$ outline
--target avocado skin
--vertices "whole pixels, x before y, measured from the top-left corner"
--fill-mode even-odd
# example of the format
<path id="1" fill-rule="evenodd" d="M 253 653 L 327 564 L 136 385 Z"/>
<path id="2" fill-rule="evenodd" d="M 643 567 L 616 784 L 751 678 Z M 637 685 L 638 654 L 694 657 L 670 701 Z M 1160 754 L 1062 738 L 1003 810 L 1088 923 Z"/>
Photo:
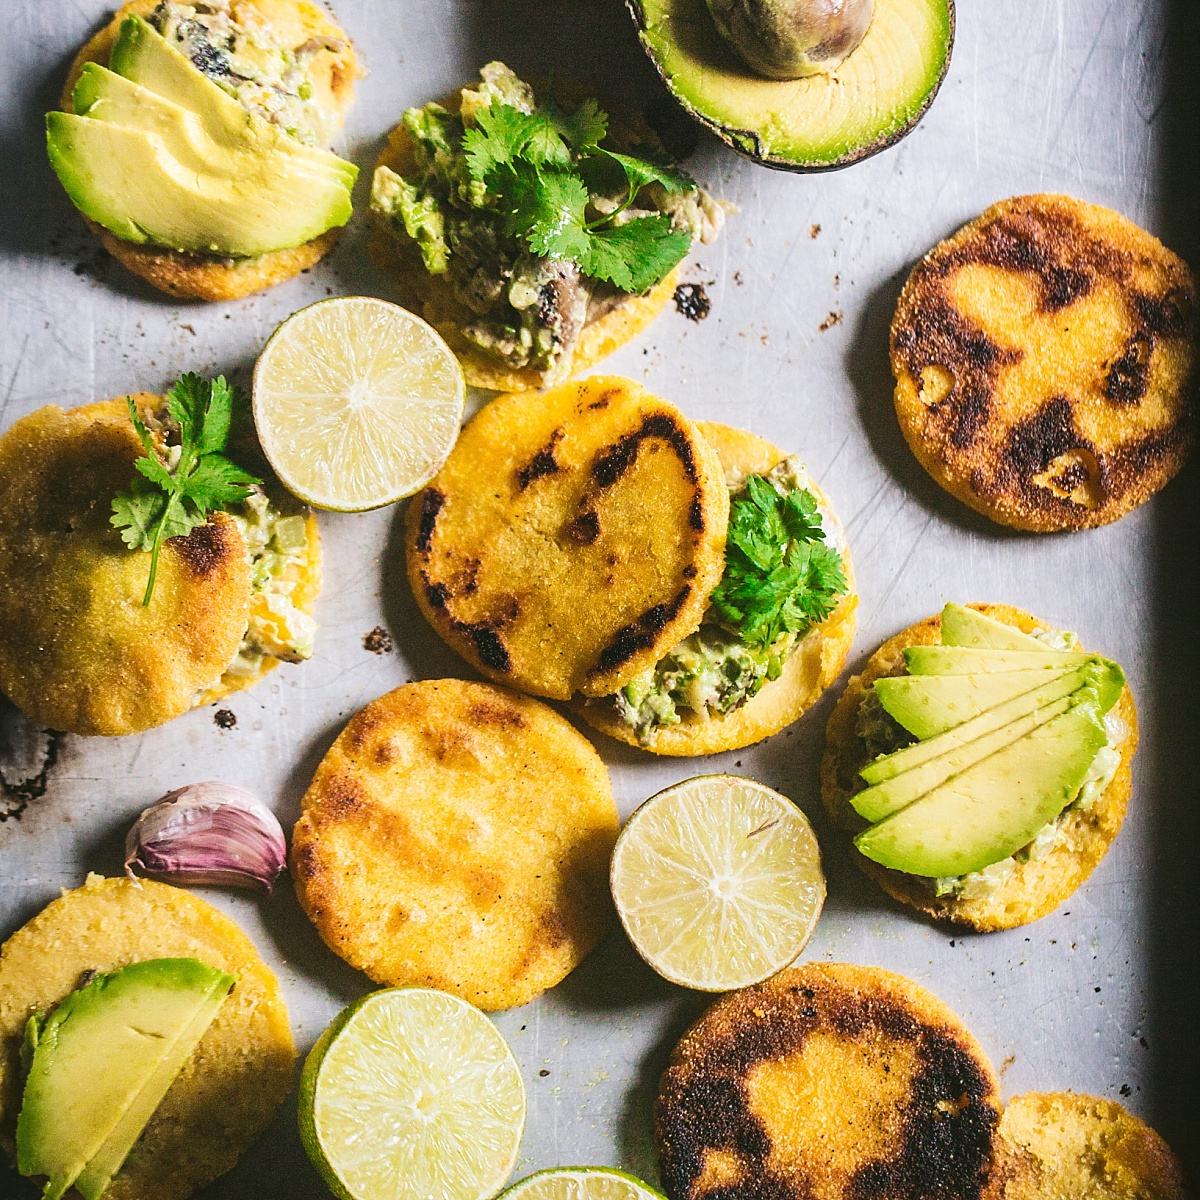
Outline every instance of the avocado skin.
<path id="1" fill-rule="evenodd" d="M 919 106 L 902 127 L 890 133 L 867 141 L 830 161 L 796 160 L 773 154 L 763 148 L 760 136 L 756 130 L 731 128 L 705 114 L 674 86 L 672 79 L 650 47 L 647 36 L 647 17 L 643 0 L 626 0 L 626 5 L 634 20 L 643 48 L 671 94 L 690 116 L 707 128 L 736 153 L 770 169 L 794 173 L 821 173 L 840 169 L 871 157 L 889 148 L 911 132 L 925 115 L 941 87 L 949 68 L 956 34 L 956 0 L 946 0 L 948 28 L 945 53 L 937 76 L 925 94 Z M 704 9 L 704 0 L 690 0 Z"/>

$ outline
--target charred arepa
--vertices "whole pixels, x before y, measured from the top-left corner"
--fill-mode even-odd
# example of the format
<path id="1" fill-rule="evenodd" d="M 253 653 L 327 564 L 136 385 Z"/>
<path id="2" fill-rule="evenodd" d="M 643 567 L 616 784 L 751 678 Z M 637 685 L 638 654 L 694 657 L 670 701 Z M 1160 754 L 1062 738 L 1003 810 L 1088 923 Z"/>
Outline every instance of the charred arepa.
<path id="1" fill-rule="evenodd" d="M 854 639 L 857 604 L 849 552 L 844 533 L 827 496 L 809 476 L 801 461 L 754 434 L 716 423 L 700 422 L 698 428 L 720 459 L 732 503 L 724 574 L 700 627 L 614 695 L 586 700 L 578 710 L 593 727 L 619 740 L 663 755 L 692 756 L 739 748 L 760 741 L 794 722 L 817 701 L 841 671 Z M 773 584 L 779 584 L 770 604 L 761 609 L 746 602 L 748 596 L 762 601 Z M 741 546 L 754 553 L 758 564 L 743 556 Z"/>
<path id="2" fill-rule="evenodd" d="M 1061 1197 L 1085 1197 L 1089 1200 L 1186 1200 L 1180 1164 L 1161 1136 L 1115 1101 L 1074 1093 L 1030 1093 L 1013 1098 L 1004 1109 L 998 1129 L 996 1163 L 986 1200 L 1044 1200 Z"/>
<path id="3" fill-rule="evenodd" d="M 258 488 L 245 503 L 217 513 L 186 536 L 165 540 L 150 605 L 143 606 L 151 554 L 129 550 L 111 523 L 113 497 L 129 488 L 142 449 L 123 398 L 67 410 L 49 405 L 17 421 L 0 442 L 0 688 L 22 711 L 51 728 L 89 735 L 124 735 L 162 724 L 191 708 L 251 684 L 281 660 L 299 661 L 311 654 L 314 626 L 310 615 L 320 579 L 319 540 L 315 521 L 296 510 L 289 516 Z M 167 454 L 174 435 L 164 420 L 163 397 L 140 393 L 132 398 Z"/>
<path id="4" fill-rule="evenodd" d="M 997 1079 L 982 1049 L 953 1012 L 930 993 L 906 978 L 878 968 L 832 963 L 810 963 L 719 1000 L 684 1034 L 662 1079 L 655 1119 L 662 1181 L 670 1200 L 752 1200 L 769 1195 L 774 1200 L 974 1200 L 984 1194 L 999 1112 Z"/>
<path id="5" fill-rule="evenodd" d="M 423 986 L 448 991 L 488 1011 L 522 1005 L 566 976 L 595 946 L 611 922 L 607 867 L 619 825 L 607 771 L 593 748 L 565 719 L 538 701 L 489 685 L 450 679 L 408 684 L 371 703 L 352 719 L 323 760 L 305 796 L 293 836 L 291 868 L 301 904 L 330 948 L 377 983 L 389 986 Z"/>
<path id="6" fill-rule="evenodd" d="M 729 497 L 718 457 L 698 429 L 675 407 L 625 378 L 595 377 L 535 395 L 517 394 L 496 398 L 466 427 L 438 476 L 408 503 L 407 556 L 410 583 L 420 608 L 447 644 L 488 677 L 523 691 L 555 699 L 612 694 L 699 627 L 710 593 L 722 575 Z"/>
<path id="7" fill-rule="evenodd" d="M 677 265 L 695 242 L 713 242 L 723 227 L 726 209 L 679 169 L 666 165 L 667 154 L 650 125 L 633 113 L 601 111 L 582 89 L 560 81 L 536 89 L 498 61 L 483 66 L 480 82 L 433 103 L 407 110 L 376 163 L 371 205 L 374 218 L 373 258 L 393 277 L 402 302 L 433 324 L 460 358 L 469 385 L 506 392 L 541 388 L 591 367 L 642 331 L 670 301 L 677 279 Z M 535 179 L 537 194 L 562 199 L 531 205 L 528 189 Z"/>
<path id="8" fill-rule="evenodd" d="M 278 284 L 312 267 L 334 245 L 350 212 L 349 190 L 355 168 L 328 155 L 318 162 L 319 147 L 327 146 L 340 128 L 361 71 L 350 39 L 322 5 L 305 0 L 129 0 L 81 49 L 72 63 L 61 99 L 62 112 L 140 128 L 119 112 L 128 87 L 75 90 L 83 74 L 99 66 L 138 84 L 137 100 L 155 111 L 168 151 L 181 150 L 184 177 L 193 161 L 177 142 L 173 127 L 180 106 L 198 117 L 197 127 L 210 132 L 238 115 L 259 146 L 306 158 L 294 164 L 296 185 L 289 202 L 296 208 L 304 201 L 304 174 L 331 169 L 346 171 L 336 213 L 316 221 L 320 234 L 299 234 L 303 241 L 253 253 L 248 205 L 239 214 L 235 188 L 253 172 L 222 167 L 219 156 L 229 145 L 218 133 L 207 195 L 220 200 L 231 173 L 235 183 L 228 228 L 215 223 L 207 235 L 251 239 L 238 253 L 178 248 L 157 230 L 136 230 L 137 241 L 110 231 L 111 199 L 99 179 L 89 188 L 60 157 L 70 153 L 69 142 L 50 133 L 51 155 L 66 187 L 106 250 L 126 268 L 170 295 L 207 300 L 230 300 Z M 173 67 L 195 68 L 193 79 L 181 79 L 172 68 L 164 75 L 141 60 L 142 47 L 159 37 L 171 50 Z M 186 239 L 192 235 L 184 205 L 172 227 Z M 281 221 L 256 235 L 278 243 Z M 174 206 L 169 189 L 158 197 L 162 213 Z M 153 187 L 153 179 L 143 173 L 142 188 Z M 225 101 L 210 90 L 215 84 Z"/>
<path id="9" fill-rule="evenodd" d="M 891 330 L 891 355 L 900 425 L 916 457 L 937 482 L 965 503 L 999 523 L 1030 531 L 1071 530 L 1101 525 L 1117 519 L 1153 495 L 1180 470 L 1192 441 L 1192 383 L 1195 354 L 1196 285 L 1187 265 L 1152 236 L 1117 213 L 1061 195 L 1030 195 L 999 202 L 929 253 L 914 269 L 902 293 Z"/>
<path id="10" fill-rule="evenodd" d="M 893 898 L 932 917 L 987 932 L 1017 927 L 1047 916 L 1087 880 L 1119 834 L 1131 795 L 1133 758 L 1139 742 L 1134 697 L 1118 665 L 1085 651 L 1073 633 L 1057 629 L 1008 604 L 953 605 L 887 639 L 848 683 L 828 722 L 821 795 L 831 820 L 856 836 L 855 863 Z M 978 861 L 966 869 L 933 869 L 901 853 L 881 864 L 859 840 L 872 821 L 879 832 L 907 801 L 913 816 L 919 803 L 932 815 L 923 832 L 927 844 L 963 842 L 966 829 L 983 830 Z M 1002 822 L 989 826 L 988 811 L 1015 820 L 1026 803 L 1032 806 L 1015 831 Z M 1057 763 L 1065 773 L 1055 780 L 1038 782 L 1039 764 Z M 903 762 L 927 751 L 923 761 Z"/>
<path id="11" fill-rule="evenodd" d="M 47 1013 L 91 977 L 149 960 L 186 958 L 235 976 L 235 985 L 145 1128 L 132 1153 L 104 1191 L 105 1200 L 182 1200 L 229 1170 L 270 1123 L 291 1088 L 295 1051 L 280 985 L 244 933 L 226 915 L 187 891 L 157 882 L 90 876 L 82 887 L 65 892 L 9 938 L 0 951 L 0 1146 L 13 1155 L 24 1077 L 20 1053 L 31 1013 Z"/>

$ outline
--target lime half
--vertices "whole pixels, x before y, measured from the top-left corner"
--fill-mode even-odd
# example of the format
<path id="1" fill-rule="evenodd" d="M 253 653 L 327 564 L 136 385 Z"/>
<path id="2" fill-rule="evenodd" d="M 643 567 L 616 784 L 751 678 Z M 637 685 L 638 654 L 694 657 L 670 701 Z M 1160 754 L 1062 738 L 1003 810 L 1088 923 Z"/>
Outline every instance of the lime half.
<path id="1" fill-rule="evenodd" d="M 634 1176 L 615 1169 L 596 1167 L 566 1167 L 541 1171 L 521 1181 L 505 1191 L 497 1200 L 663 1200 L 661 1194 Z"/>
<path id="2" fill-rule="evenodd" d="M 334 1193 L 344 1200 L 488 1200 L 504 1185 L 515 1163 L 525 1121 L 525 1094 L 519 1068 L 504 1038 L 482 1012 L 457 997 L 430 989 L 410 988 L 378 991 L 344 1010 L 325 1032 L 307 1058 L 301 1079 L 299 1103 L 300 1132 L 306 1150 Z"/>
<path id="3" fill-rule="evenodd" d="M 385 505 L 417 492 L 441 467 L 458 435 L 463 412 L 464 379 L 457 359 L 436 331 L 422 319 L 396 305 L 369 297 L 338 297 L 313 304 L 284 320 L 266 344 L 253 373 L 253 408 L 258 437 L 271 466 L 287 488 L 310 505 L 341 511 L 360 511 Z"/>
<path id="4" fill-rule="evenodd" d="M 611 868 L 612 893 L 621 921 L 634 946 L 653 969 L 672 982 L 698 990 L 722 992 L 750 986 L 774 974 L 795 960 L 809 940 L 823 906 L 825 886 L 817 840 L 805 815 L 784 796 L 751 780 L 725 774 L 693 778 L 650 797 L 630 818 L 616 843 Z"/>

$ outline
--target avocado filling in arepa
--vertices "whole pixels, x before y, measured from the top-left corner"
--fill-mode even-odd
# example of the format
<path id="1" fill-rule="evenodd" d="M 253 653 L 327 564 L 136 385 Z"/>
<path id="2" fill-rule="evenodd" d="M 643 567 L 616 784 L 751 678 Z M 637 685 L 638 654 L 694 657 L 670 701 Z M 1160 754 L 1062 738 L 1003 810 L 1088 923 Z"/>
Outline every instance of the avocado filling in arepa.
<path id="1" fill-rule="evenodd" d="M 413 143 L 416 168 L 407 179 L 383 164 L 375 172 L 370 206 L 391 236 L 418 246 L 427 273 L 446 278 L 455 300 L 468 311 L 460 332 L 475 346 L 512 367 L 538 370 L 549 385 L 567 374 L 583 327 L 608 313 L 630 295 L 646 291 L 666 277 L 696 241 L 714 241 L 723 226 L 725 209 L 684 173 L 664 162 L 659 148 L 621 143 L 623 154 L 608 150 L 609 121 L 592 100 L 569 112 L 535 102 L 533 89 L 498 61 L 482 67 L 479 87 L 461 89 L 461 110 L 456 115 L 437 103 L 407 109 L 402 123 Z"/>
<path id="2" fill-rule="evenodd" d="M 808 631 L 828 617 L 848 588 L 837 524 L 819 502 L 802 463 L 792 455 L 764 475 L 727 475 L 731 504 L 725 573 L 713 594 L 701 628 L 679 644 L 650 669 L 627 683 L 612 699 L 617 714 L 645 744 L 659 727 L 723 716 L 749 702 L 767 682 L 777 679 L 794 649 Z"/>
<path id="3" fill-rule="evenodd" d="M 1071 842 L 1072 815 L 1091 809 L 1113 780 L 1121 763 L 1120 747 L 1132 732 L 1115 706 L 1097 714 L 1103 731 L 1098 749 L 1087 755 L 1077 777 L 1081 781 L 1070 789 L 1068 801 L 1019 848 L 978 869 L 955 875 L 926 875 L 912 872 L 910 877 L 917 880 L 938 898 L 984 901 L 992 898 L 1020 865 L 1045 859 L 1055 850 Z M 869 688 L 855 717 L 855 730 L 869 763 L 876 766 L 905 749 L 920 745 L 920 740 L 886 710 L 877 690 Z M 1047 628 L 1025 635 L 1055 652 L 1075 652 L 1079 640 L 1073 632 Z M 1080 670 L 1084 670 L 1090 656 L 1079 654 Z M 1086 695 L 1087 684 L 1077 695 Z M 1020 695 L 1008 703 L 1020 703 Z M 911 677 L 906 673 L 891 678 Z"/>

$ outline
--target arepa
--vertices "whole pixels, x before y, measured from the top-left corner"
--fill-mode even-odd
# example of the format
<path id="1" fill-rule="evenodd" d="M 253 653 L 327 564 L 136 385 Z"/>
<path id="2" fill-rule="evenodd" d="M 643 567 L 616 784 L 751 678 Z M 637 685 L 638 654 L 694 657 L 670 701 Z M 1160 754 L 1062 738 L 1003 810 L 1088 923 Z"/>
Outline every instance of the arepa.
<path id="1" fill-rule="evenodd" d="M 895 405 L 902 430 L 916 457 L 937 482 L 969 506 L 1005 525 L 1032 531 L 1079 529 L 1113 522 L 1159 490 L 1179 471 L 1191 446 L 1193 419 L 1191 390 L 1195 360 L 1196 283 L 1187 265 L 1151 235 L 1114 211 L 1058 195 L 1027 195 L 999 202 L 931 251 L 910 273 L 891 326 L 891 361 L 896 380 Z"/>
<path id="2" fill-rule="evenodd" d="M 304 798 L 292 842 L 291 868 L 300 902 L 330 948 L 380 985 L 429 987 L 453 993 L 487 1011 L 521 1005 L 560 981 L 589 953 L 612 922 L 607 868 L 619 825 L 607 772 L 593 748 L 567 721 L 542 703 L 490 685 L 450 679 L 407 684 L 370 703 L 349 722 L 321 763 Z"/>

